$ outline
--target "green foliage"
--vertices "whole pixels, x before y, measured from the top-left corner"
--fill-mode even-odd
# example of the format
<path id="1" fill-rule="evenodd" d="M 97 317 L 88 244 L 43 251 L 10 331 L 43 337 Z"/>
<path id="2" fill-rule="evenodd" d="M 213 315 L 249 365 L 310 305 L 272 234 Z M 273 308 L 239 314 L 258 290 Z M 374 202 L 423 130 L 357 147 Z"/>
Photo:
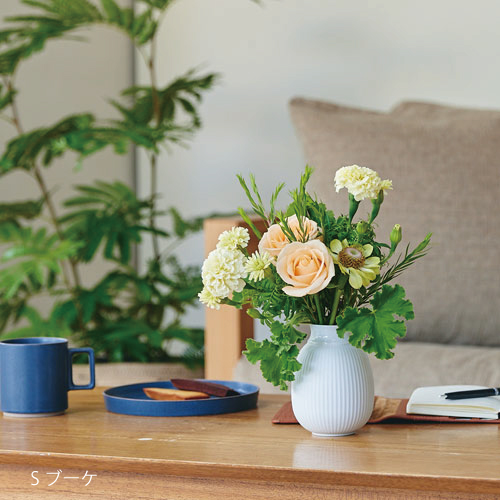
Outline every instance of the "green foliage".
<path id="1" fill-rule="evenodd" d="M 47 41 L 59 38 L 68 37 L 73 31 L 96 24 L 103 24 L 115 27 L 124 32 L 138 46 L 142 46 L 152 41 L 156 34 L 159 24 L 159 17 L 173 1 L 171 0 L 140 0 L 148 7 L 142 12 L 137 15 L 131 7 L 120 7 L 115 0 L 101 0 L 95 3 L 88 0 L 21 0 L 25 5 L 33 8 L 35 13 L 5 18 L 10 27 L 0 31 L 0 45 L 7 46 L 0 53 L 0 75 L 13 75 L 21 61 L 28 58 L 44 49 Z"/>
<path id="2" fill-rule="evenodd" d="M 294 381 L 294 373 L 300 369 L 301 364 L 296 360 L 299 350 L 296 344 L 304 340 L 306 335 L 298 331 L 291 325 L 282 325 L 279 321 L 275 321 L 270 324 L 271 334 L 271 338 L 258 342 L 253 339 L 247 339 L 246 344 L 247 349 L 244 353 L 249 361 L 254 364 L 260 361 L 260 368 L 265 379 L 273 384 L 283 390 L 287 390 L 287 382 Z"/>
<path id="3" fill-rule="evenodd" d="M 14 169 L 33 170 L 38 161 L 45 166 L 51 165 L 54 159 L 60 157 L 67 151 L 72 151 L 78 154 L 83 158 L 93 154 L 108 146 L 112 145 L 117 153 L 125 153 L 127 149 L 127 138 L 123 132 L 111 128 L 95 127 L 95 117 L 89 113 L 69 116 L 49 127 L 43 127 L 20 135 L 9 142 L 4 153 L 0 158 L 0 173 L 6 173 Z"/>
<path id="4" fill-rule="evenodd" d="M 180 340 L 189 346 L 184 361 L 189 364 L 198 364 L 202 363 L 203 343 L 203 329 L 183 327 L 180 321 L 188 306 L 193 305 L 202 286 L 198 268 L 181 268 L 174 257 L 169 257 L 164 263 L 151 262 L 145 274 L 141 275 L 130 269 L 110 272 L 92 288 L 78 290 L 74 297 L 56 305 L 51 316 L 54 322 L 67 322 L 72 331 L 78 331 L 79 322 L 83 322 L 86 326 L 85 330 L 78 334 L 77 339 L 80 343 L 92 345 L 98 358 L 114 361 L 134 360 L 141 361 L 153 361 L 178 360 L 165 352 L 165 342 L 174 339 Z"/>
<path id="5" fill-rule="evenodd" d="M 193 69 L 183 76 L 178 78 L 162 89 L 154 89 L 150 87 L 134 86 L 123 91 L 123 96 L 132 99 L 132 106 L 127 106 L 115 101 L 111 102 L 122 115 L 123 119 L 116 123 L 121 129 L 138 131 L 148 129 L 157 134 L 156 143 L 165 140 L 172 142 L 179 142 L 201 126 L 201 119 L 196 107 L 201 100 L 201 92 L 208 90 L 217 82 L 218 74 L 209 74 L 197 77 Z M 181 113 L 188 119 L 180 125 L 172 126 L 178 120 Z"/>
<path id="6" fill-rule="evenodd" d="M 0 84 L 0 110 L 2 110 L 8 106 L 11 105 L 16 94 L 16 91 L 4 86 Z"/>
<path id="7" fill-rule="evenodd" d="M 0 52 L 0 75 L 13 75 L 21 61 L 44 49 L 46 42 L 51 39 L 60 38 L 81 26 L 102 20 L 100 13 L 95 6 L 86 0 L 48 0 L 44 1 L 22 0 L 25 5 L 41 10 L 44 14 L 33 14 L 9 17 L 5 20 L 13 26 L 0 31 L 0 45 L 7 45 L 6 49 Z"/>
<path id="8" fill-rule="evenodd" d="M 0 226 L 4 223 L 9 222 L 19 226 L 18 219 L 33 219 L 39 216 L 43 207 L 43 199 L 38 201 L 31 201 L 7 203 L 0 203 Z"/>
<path id="9" fill-rule="evenodd" d="M 23 0 L 24 4 L 44 10 L 49 14 L 69 25 L 74 25 L 90 23 L 101 21 L 102 17 L 98 9 L 92 3 L 87 0 L 71 0 L 70 2 L 66 0 Z M 24 20 L 27 16 L 19 16 L 11 19 L 19 19 Z"/>
<path id="10" fill-rule="evenodd" d="M 161 10 L 164 10 L 174 3 L 175 0 L 137 0 L 140 2 L 147 4 L 152 7 L 154 7 Z"/>
<path id="11" fill-rule="evenodd" d="M 158 22 L 155 18 L 153 9 L 148 9 L 137 16 L 133 9 L 128 7 L 122 8 L 117 4 L 115 0 L 101 0 L 103 22 L 115 26 L 123 31 L 136 43 L 140 46 L 150 41 L 155 36 L 158 26 Z"/>
<path id="12" fill-rule="evenodd" d="M 409 245 L 407 245 L 404 255 L 397 258 L 396 263 L 389 267 L 383 274 L 379 275 L 372 285 L 369 286 L 360 297 L 358 305 L 361 305 L 365 303 L 378 291 L 383 287 L 383 285 L 391 281 L 397 277 L 419 259 L 425 256 L 431 239 L 432 233 L 428 233 L 422 242 L 417 245 L 411 252 L 409 249 Z"/>
<path id="13" fill-rule="evenodd" d="M 168 211 L 172 217 L 173 221 L 173 230 L 176 236 L 180 238 L 183 238 L 187 236 L 191 233 L 195 233 L 200 231 L 203 227 L 204 217 L 197 217 L 189 220 L 182 218 L 178 210 L 173 207 Z"/>
<path id="14" fill-rule="evenodd" d="M 243 177 L 241 175 L 237 175 L 237 177 L 241 186 L 245 192 L 255 214 L 261 217 L 265 222 L 270 222 L 266 213 L 256 182 L 255 177 L 252 173 L 250 176 L 251 191 Z"/>
<path id="15" fill-rule="evenodd" d="M 126 265 L 130 260 L 133 246 L 142 240 L 141 234 L 145 232 L 153 232 L 160 235 L 166 235 L 166 233 L 144 225 L 150 216 L 151 201 L 138 199 L 133 191 L 127 186 L 120 182 L 108 183 L 98 181 L 92 186 L 77 185 L 79 195 L 68 200 L 63 204 L 67 207 L 75 209 L 59 219 L 65 229 L 66 237 L 72 240 L 85 242 L 80 249 L 78 257 L 84 262 L 88 262 L 92 260 L 100 246 L 104 244 L 104 258 L 114 260 Z"/>
<path id="16" fill-rule="evenodd" d="M 213 73 L 201 75 L 192 70 L 164 85 L 156 83 L 155 68 L 156 38 L 161 19 L 173 0 L 139 0 L 140 8 L 121 7 L 116 0 L 20 0 L 30 11 L 7 19 L 6 28 L 0 31 L 0 108 L 2 119 L 14 125 L 17 133 L 6 145 L 0 156 L 0 176 L 16 171 L 28 174 L 39 186 L 42 198 L 0 204 L 0 332 L 1 336 L 54 335 L 71 337 L 76 343 L 93 346 L 100 360 L 173 361 L 179 359 L 169 353 L 168 343 L 175 339 L 184 343 L 186 349 L 180 360 L 192 366 L 203 363 L 203 329 L 183 326 L 182 319 L 188 308 L 194 305 L 202 286 L 198 268 L 181 266 L 170 252 L 180 241 L 201 229 L 204 218 L 185 219 L 174 207 L 159 209 L 155 185 L 148 198 L 139 199 L 132 189 L 119 182 L 101 182 L 76 186 L 77 193 L 63 203 L 65 211 L 62 217 L 52 197 L 54 188 L 45 184 L 43 167 L 50 168 L 57 158 L 80 166 L 83 160 L 110 146 L 117 155 L 136 147 L 146 150 L 154 170 L 162 146 L 185 143 L 202 124 L 198 109 L 203 95 L 216 83 L 219 76 Z M 15 78 L 19 64 L 44 49 L 49 41 L 57 39 L 81 40 L 84 30 L 95 25 L 107 26 L 128 36 L 143 57 L 151 74 L 151 84 L 124 89 L 120 100 L 110 100 L 120 114 L 119 119 L 103 119 L 84 112 L 65 117 L 52 124 L 23 131 L 17 105 Z M 91 265 L 98 256 L 108 261 L 110 271 L 92 286 L 83 286 L 81 278 L 86 265 Z M 154 254 L 143 274 L 134 269 L 134 256 L 137 245 L 147 236 L 153 239 Z M 43 317 L 31 301 L 40 294 L 51 298 L 54 305 L 47 317 Z M 172 218 L 172 232 L 159 230 L 155 218 L 166 213 Z M 27 226 L 37 219 L 37 229 Z"/>
<path id="17" fill-rule="evenodd" d="M 337 318 L 339 336 L 343 337 L 346 332 L 351 332 L 349 342 L 356 347 L 361 348 L 369 353 L 374 353 L 378 359 L 391 359 L 394 355 L 391 350 L 395 347 L 398 338 L 406 336 L 406 326 L 404 321 L 395 319 L 396 315 L 408 320 L 414 319 L 413 307 L 410 301 L 405 299 L 405 290 L 399 285 L 392 286 L 384 285 L 381 290 L 375 294 L 370 302 L 372 308 L 346 308 L 342 316 Z"/>
<path id="18" fill-rule="evenodd" d="M 1 224 L 0 229 L 0 243 L 7 243 L 7 248 L 3 252 L 0 262 L 0 294 L 6 301 L 15 296 L 18 291 L 22 286 L 34 292 L 53 287 L 55 276 L 61 272 L 61 262 L 75 255 L 80 243 L 66 240 L 62 242 L 57 234 L 47 234 L 45 227 L 36 231 L 28 227 L 19 227 L 14 224 Z"/>
<path id="19" fill-rule="evenodd" d="M 34 337 L 38 336 L 51 337 L 65 337 L 70 336 L 72 332 L 67 321 L 61 319 L 53 315 L 46 319 L 42 317 L 34 307 L 24 306 L 20 312 L 19 319 L 23 318 L 28 321 L 28 325 L 11 330 L 7 334 L 3 334 L 2 338 L 7 338 Z"/>

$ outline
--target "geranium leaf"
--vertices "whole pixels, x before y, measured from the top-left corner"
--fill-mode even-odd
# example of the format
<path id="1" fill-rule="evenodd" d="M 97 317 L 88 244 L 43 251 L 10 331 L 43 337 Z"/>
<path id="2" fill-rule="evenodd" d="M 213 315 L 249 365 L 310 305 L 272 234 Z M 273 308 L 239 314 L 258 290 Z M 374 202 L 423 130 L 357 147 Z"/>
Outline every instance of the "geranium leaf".
<path id="1" fill-rule="evenodd" d="M 300 332 L 290 325 L 283 325 L 276 320 L 270 326 L 272 334 L 271 338 L 259 342 L 252 339 L 247 339 L 246 344 L 247 349 L 244 353 L 249 361 L 254 364 L 260 361 L 260 367 L 264 378 L 275 386 L 279 385 L 282 390 L 287 390 L 287 382 L 293 381 L 295 377 L 294 373 L 301 369 L 301 365 L 297 360 L 299 350 L 296 343 L 302 341 L 306 335 Z"/>
<path id="2" fill-rule="evenodd" d="M 404 321 L 395 318 L 401 317 L 407 320 L 414 319 L 413 304 L 405 298 L 405 289 L 399 285 L 392 286 L 384 285 L 381 290 L 375 294 L 370 302 L 372 308 L 346 308 L 343 315 L 337 318 L 339 336 L 343 337 L 345 333 L 350 332 L 349 341 L 352 345 L 369 353 L 373 352 L 380 359 L 391 359 L 395 354 L 391 351 L 395 346 L 398 338 L 406 336 L 406 326 Z"/>

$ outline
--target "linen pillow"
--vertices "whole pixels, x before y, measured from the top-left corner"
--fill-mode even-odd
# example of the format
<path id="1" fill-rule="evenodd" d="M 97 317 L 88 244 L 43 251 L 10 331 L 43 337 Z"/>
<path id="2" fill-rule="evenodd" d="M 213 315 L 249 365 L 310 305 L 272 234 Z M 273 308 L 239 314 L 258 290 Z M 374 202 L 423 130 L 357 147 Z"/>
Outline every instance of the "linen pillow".
<path id="1" fill-rule="evenodd" d="M 428 255 L 408 269 L 397 281 L 404 287 L 415 308 L 416 319 L 408 323 L 408 340 L 461 344 L 500 346 L 500 111 L 464 109 L 434 104 L 411 102 L 402 103 L 388 113 L 361 110 L 318 101 L 295 98 L 290 103 L 292 119 L 304 148 L 307 162 L 316 168 L 309 187 L 337 213 L 348 213 L 347 194 L 344 190 L 335 195 L 334 172 L 342 166 L 356 164 L 376 170 L 383 179 L 393 179 L 394 190 L 388 192 L 376 222 L 377 240 L 388 242 L 393 223 L 402 224 L 403 240 L 398 249 L 403 252 L 408 241 L 414 247 L 431 231 L 433 235 Z M 363 201 L 357 215 L 367 215 L 372 207 L 370 201 Z"/>

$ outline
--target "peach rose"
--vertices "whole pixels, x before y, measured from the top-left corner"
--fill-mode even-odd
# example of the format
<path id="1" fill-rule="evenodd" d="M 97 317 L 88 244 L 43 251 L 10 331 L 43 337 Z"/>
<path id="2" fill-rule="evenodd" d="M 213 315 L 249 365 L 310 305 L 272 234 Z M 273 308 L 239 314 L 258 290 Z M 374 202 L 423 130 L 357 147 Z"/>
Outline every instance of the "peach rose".
<path id="1" fill-rule="evenodd" d="M 279 224 L 272 224 L 264 234 L 259 242 L 258 247 L 259 253 L 262 254 L 265 252 L 269 253 L 272 257 L 277 257 L 281 251 L 289 242 L 287 238 L 283 232 Z"/>
<path id="2" fill-rule="evenodd" d="M 286 286 L 282 289 L 286 294 L 291 296 L 300 297 L 310 294 L 314 294 L 324 289 L 328 285 L 335 273 L 335 269 L 333 260 L 326 246 L 320 240 L 314 240 L 303 243 L 301 242 L 293 242 L 288 244 L 280 253 L 277 260 L 276 269 L 281 278 L 287 283 L 293 286 Z"/>
<path id="3" fill-rule="evenodd" d="M 268 229 L 261 239 L 258 246 L 260 253 L 267 252 L 273 257 L 277 257 L 282 249 L 288 244 L 290 243 L 279 224 L 273 224 Z M 298 241 L 306 240 L 307 241 L 315 238 L 318 232 L 317 223 L 305 217 L 303 219 L 303 226 L 304 234 L 302 234 L 297 215 L 293 215 L 287 218 L 287 222 L 290 229 Z"/>
<path id="4" fill-rule="evenodd" d="M 287 223 L 290 229 L 293 233 L 297 241 L 308 241 L 316 238 L 318 231 L 317 223 L 305 217 L 302 218 L 303 226 L 303 230 L 301 230 L 298 218 L 295 214 L 287 218 Z"/>

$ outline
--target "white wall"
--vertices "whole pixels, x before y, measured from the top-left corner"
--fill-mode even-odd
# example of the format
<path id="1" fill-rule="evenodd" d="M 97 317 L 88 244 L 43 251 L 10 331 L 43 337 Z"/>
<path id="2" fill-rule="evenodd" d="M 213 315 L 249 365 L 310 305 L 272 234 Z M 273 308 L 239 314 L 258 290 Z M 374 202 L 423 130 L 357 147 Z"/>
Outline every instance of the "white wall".
<path id="1" fill-rule="evenodd" d="M 223 72 L 223 83 L 208 95 L 202 107 L 204 128 L 197 136 L 190 150 L 178 150 L 161 161 L 160 188 L 165 202 L 176 206 L 186 215 L 230 210 L 246 202 L 235 177 L 236 173 L 255 173 L 267 197 L 277 182 L 285 180 L 293 187 L 305 162 L 288 116 L 287 101 L 297 95 L 321 98 L 345 104 L 385 110 L 402 99 L 428 100 L 467 106 L 500 108 L 500 33 L 498 26 L 500 3 L 496 0 L 473 2 L 466 0 L 334 0 L 263 0 L 263 8 L 247 0 L 179 0 L 168 14 L 160 39 L 160 81 L 164 83 L 189 68 L 203 64 L 203 69 Z M 182 255 L 185 262 L 201 263 L 203 256 L 202 236 L 198 236 L 182 248 Z M 148 185 L 147 167 L 142 163 L 139 167 L 139 188 L 144 194 Z M 202 323 L 202 311 L 190 315 L 190 323 Z M 139 66 L 139 79 L 145 79 L 145 69 Z M 144 246 L 143 259 L 148 253 L 148 245 Z"/>

